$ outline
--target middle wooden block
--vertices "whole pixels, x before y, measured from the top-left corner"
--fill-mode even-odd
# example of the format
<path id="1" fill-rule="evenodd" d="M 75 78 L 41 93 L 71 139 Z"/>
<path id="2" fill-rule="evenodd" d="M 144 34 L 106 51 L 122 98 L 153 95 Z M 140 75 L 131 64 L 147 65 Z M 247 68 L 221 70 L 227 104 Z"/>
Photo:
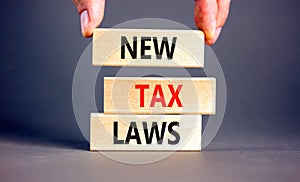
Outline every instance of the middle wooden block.
<path id="1" fill-rule="evenodd" d="M 142 77 L 138 78 L 134 77 L 104 77 L 104 113 L 109 114 L 215 114 L 216 90 L 216 79 L 214 78 L 199 77 L 187 78 L 170 77 L 166 78 L 162 77 Z"/>

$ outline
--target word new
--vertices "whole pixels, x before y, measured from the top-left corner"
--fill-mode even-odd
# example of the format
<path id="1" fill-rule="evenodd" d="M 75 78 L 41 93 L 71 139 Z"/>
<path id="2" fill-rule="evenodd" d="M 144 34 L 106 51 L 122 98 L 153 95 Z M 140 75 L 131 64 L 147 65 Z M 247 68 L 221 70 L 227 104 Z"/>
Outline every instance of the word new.
<path id="1" fill-rule="evenodd" d="M 114 140 L 114 144 L 129 144 L 131 140 L 136 140 L 137 145 L 138 144 L 142 144 L 141 138 L 138 130 L 136 122 L 131 122 L 129 127 L 127 133 L 125 141 L 118 138 L 118 122 L 115 121 L 113 126 Z M 167 122 L 163 122 L 162 125 L 160 133 L 159 131 L 157 122 L 153 122 L 152 125 L 150 133 L 147 124 L 147 122 L 142 122 L 145 139 L 146 144 L 152 144 L 153 137 L 154 133 L 155 132 L 157 144 L 162 144 L 164 139 Z M 179 122 L 174 121 L 168 124 L 168 132 L 176 138 L 173 140 L 168 139 L 168 144 L 173 145 L 174 145 L 178 144 L 180 140 L 180 136 L 178 132 L 177 132 L 172 128 L 175 126 L 179 127 Z"/>
<path id="2" fill-rule="evenodd" d="M 165 48 L 168 60 L 173 58 L 173 56 L 176 44 L 177 37 L 172 37 L 172 42 L 171 49 L 169 45 L 168 38 L 164 36 L 161 42 L 159 47 L 159 45 L 157 37 L 152 37 L 155 52 L 156 56 L 156 59 L 161 59 Z M 132 46 L 128 41 L 128 40 L 125 36 L 121 36 L 121 59 L 125 59 L 125 45 L 127 48 L 129 53 L 132 58 L 133 59 L 137 59 L 138 49 L 137 50 L 138 43 L 137 36 L 134 36 Z M 146 54 L 146 50 L 151 50 L 151 46 L 146 43 L 151 41 L 151 37 L 141 37 L 140 46 L 140 58 L 143 59 L 151 59 L 151 55 Z"/>
<path id="3" fill-rule="evenodd" d="M 179 93 L 181 90 L 183 86 L 182 83 L 181 85 L 180 83 L 176 89 L 176 91 L 171 83 L 168 86 L 170 93 L 171 91 L 172 96 L 167 106 L 166 103 L 164 95 L 162 88 L 160 84 L 156 84 L 154 88 L 153 93 L 150 104 L 150 107 L 154 107 L 156 103 L 161 103 L 161 106 L 164 107 L 173 107 L 175 100 L 178 106 L 179 107 L 183 107 L 183 106 L 180 99 L 179 98 Z M 149 89 L 149 84 L 136 84 L 135 87 L 135 89 L 139 89 L 140 91 L 140 107 L 144 107 L 145 103 L 145 90 L 148 89 Z"/>

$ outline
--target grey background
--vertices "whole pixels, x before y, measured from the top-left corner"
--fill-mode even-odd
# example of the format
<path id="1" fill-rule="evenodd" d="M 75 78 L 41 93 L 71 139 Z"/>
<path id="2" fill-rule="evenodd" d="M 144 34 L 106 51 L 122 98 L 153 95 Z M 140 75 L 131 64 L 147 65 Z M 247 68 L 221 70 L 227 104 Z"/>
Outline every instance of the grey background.
<path id="1" fill-rule="evenodd" d="M 228 99 L 226 112 L 222 126 L 217 136 L 208 148 L 200 154 L 191 154 L 187 156 L 178 153 L 176 158 L 170 158 L 154 166 L 136 168 L 131 166 L 128 170 L 136 171 L 142 174 L 146 174 L 147 169 L 156 171 L 165 169 L 172 165 L 175 171 L 182 169 L 176 165 L 180 162 L 185 168 L 183 175 L 202 178 L 193 169 L 205 170 L 207 165 L 207 169 L 218 170 L 231 166 L 233 171 L 221 172 L 214 178 L 205 178 L 210 181 L 215 180 L 239 181 L 234 172 L 244 169 L 251 172 L 244 175 L 242 179 L 269 181 L 273 175 L 282 172 L 295 181 L 300 180 L 296 169 L 299 169 L 300 127 L 299 107 L 300 101 L 300 82 L 299 77 L 300 61 L 300 42 L 299 38 L 300 20 L 299 2 L 295 0 L 268 0 L 264 1 L 256 0 L 248 1 L 232 1 L 230 16 L 218 42 L 213 48 L 223 68 L 227 85 Z M 76 123 L 72 108 L 72 84 L 73 74 L 79 57 L 91 40 L 82 38 L 80 32 L 79 15 L 70 0 L 63 1 L 55 0 L 47 1 L 27 0 L 25 1 L 10 1 L 2 2 L 0 14 L 1 27 L 0 44 L 1 68 L 0 77 L 1 89 L 0 130 L 2 141 L 6 144 L 1 144 L 1 160 L 8 158 L 15 159 L 1 162 L 0 178 L 4 173 L 5 179 L 16 180 L 10 173 L 6 173 L 9 167 L 4 167 L 4 163 L 16 170 L 24 169 L 14 161 L 19 158 L 29 163 L 42 153 L 49 150 L 54 161 L 49 168 L 59 164 L 59 158 L 66 157 L 53 149 L 44 149 L 44 147 L 58 147 L 59 149 L 85 151 L 77 153 L 69 152 L 69 158 L 79 158 L 68 162 L 74 167 L 91 159 L 86 152 L 88 145 L 82 136 Z M 132 19 L 153 17 L 170 19 L 186 25 L 195 30 L 193 15 L 194 1 L 154 0 L 150 1 L 140 0 L 108 0 L 106 4 L 105 17 L 101 27 L 111 27 L 115 25 Z M 122 175 L 127 175 L 122 172 L 127 166 L 119 164 L 113 164 L 107 159 L 95 159 L 104 164 L 102 167 L 106 172 L 114 169 L 113 165 L 117 165 L 117 171 Z M 18 154 L 10 151 L 27 151 L 27 158 L 19 157 L 25 153 Z M 84 164 L 89 167 L 100 167 L 93 159 L 92 165 Z M 272 167 L 282 165 L 287 171 Z M 8 141 L 16 144 L 10 150 Z M 76 167 L 70 172 L 70 177 L 77 171 Z M 60 172 L 50 169 L 50 174 L 55 174 Z M 275 180 L 286 179 L 283 174 Z M 36 145 L 33 147 L 21 147 L 32 144 Z M 185 162 L 190 161 L 191 169 Z M 216 162 L 221 162 L 216 166 L 211 165 Z M 194 159 L 200 158 L 198 164 Z M 32 169 L 40 169 L 33 165 Z M 65 173 L 57 176 L 62 178 Z M 178 176 L 177 180 L 184 179 Z M 31 177 L 37 175 L 33 172 Z M 115 175 L 110 178 L 117 179 Z M 136 177 L 132 179 L 145 179 Z M 58 154 L 58 158 L 52 156 Z M 42 176 L 46 173 L 38 173 Z M 63 178 L 67 180 L 72 178 Z"/>

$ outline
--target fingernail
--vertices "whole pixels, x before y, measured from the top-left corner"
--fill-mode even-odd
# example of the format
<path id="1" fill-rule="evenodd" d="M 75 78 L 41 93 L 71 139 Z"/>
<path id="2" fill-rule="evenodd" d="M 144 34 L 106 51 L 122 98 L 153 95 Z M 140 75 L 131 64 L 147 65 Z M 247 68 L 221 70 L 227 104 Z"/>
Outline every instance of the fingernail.
<path id="1" fill-rule="evenodd" d="M 218 27 L 215 31 L 215 33 L 214 37 L 216 40 L 219 36 L 221 32 L 222 28 L 223 27 Z"/>
<path id="2" fill-rule="evenodd" d="M 221 32 L 222 28 L 220 27 L 215 30 L 215 34 L 214 37 L 207 42 L 209 46 L 210 45 L 215 44 Z"/>
<path id="3" fill-rule="evenodd" d="M 89 16 L 87 10 L 85 10 L 81 13 L 80 17 L 81 15 L 81 26 L 82 34 L 84 34 L 84 31 L 85 33 L 87 27 L 88 27 L 89 20 Z"/>

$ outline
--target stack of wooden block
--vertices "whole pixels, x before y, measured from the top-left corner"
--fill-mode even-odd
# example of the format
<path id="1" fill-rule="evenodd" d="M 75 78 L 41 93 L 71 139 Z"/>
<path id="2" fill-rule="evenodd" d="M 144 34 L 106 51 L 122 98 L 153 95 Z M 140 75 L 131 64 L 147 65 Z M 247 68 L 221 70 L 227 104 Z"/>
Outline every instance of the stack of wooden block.
<path id="1" fill-rule="evenodd" d="M 90 123 L 90 150 L 115 151 L 201 151 L 202 115 L 209 115 L 215 113 L 216 94 L 216 82 L 215 78 L 202 77 L 104 77 L 104 113 L 91 113 Z M 204 64 L 204 37 L 202 32 L 189 30 L 164 30 L 118 29 L 98 29 L 94 32 L 93 43 L 93 66 L 100 66 L 167 67 L 203 68 Z"/>

